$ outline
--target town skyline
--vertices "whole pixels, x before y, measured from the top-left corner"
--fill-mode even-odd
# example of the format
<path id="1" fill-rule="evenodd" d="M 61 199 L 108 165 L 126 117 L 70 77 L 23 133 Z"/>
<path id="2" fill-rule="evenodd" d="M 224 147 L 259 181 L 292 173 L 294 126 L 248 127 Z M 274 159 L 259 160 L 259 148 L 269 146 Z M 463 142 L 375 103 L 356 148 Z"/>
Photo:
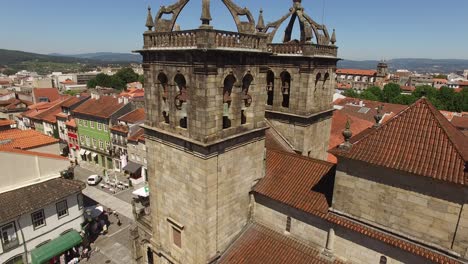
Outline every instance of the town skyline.
<path id="1" fill-rule="evenodd" d="M 463 43 L 468 42 L 468 35 L 462 34 L 464 25 L 468 24 L 468 19 L 462 12 L 468 9 L 468 3 L 451 0 L 442 2 L 436 1 L 406 1 L 398 0 L 391 3 L 375 3 L 369 0 L 351 1 L 343 2 L 322 0 L 320 1 L 304 1 L 303 5 L 308 13 L 320 24 L 325 24 L 331 32 L 336 27 L 338 47 L 342 47 L 339 54 L 341 58 L 352 60 L 373 60 L 403 58 L 460 59 L 468 59 Z M 147 5 L 151 5 L 154 17 L 160 5 L 170 5 L 174 1 L 140 1 L 133 3 L 122 1 L 102 1 L 98 3 L 87 1 L 71 2 L 66 5 L 56 0 L 41 3 L 28 0 L 21 0 L 9 4 L 7 13 L 0 18 L 1 23 L 9 26 L 0 29 L 0 34 L 10 36 L 3 41 L 1 48 L 46 54 L 54 53 L 71 54 L 102 52 L 128 53 L 142 47 L 141 36 L 145 29 L 141 17 L 145 17 Z M 265 22 L 270 22 L 285 14 L 290 3 L 284 1 L 284 4 L 269 7 L 263 2 L 250 3 L 245 0 L 236 2 L 241 6 L 249 5 L 252 14 L 257 19 L 259 11 L 263 7 Z M 212 2 L 212 23 L 217 29 L 235 30 L 235 26 L 227 9 L 223 6 L 221 1 Z M 180 15 L 179 20 L 182 29 L 188 29 L 200 23 L 201 1 L 190 1 Z M 279 29 L 277 40 L 281 38 L 285 25 Z M 449 12 L 440 12 L 448 7 L 452 7 Z M 436 14 L 435 19 L 426 14 Z M 123 13 L 128 19 L 120 19 Z"/>

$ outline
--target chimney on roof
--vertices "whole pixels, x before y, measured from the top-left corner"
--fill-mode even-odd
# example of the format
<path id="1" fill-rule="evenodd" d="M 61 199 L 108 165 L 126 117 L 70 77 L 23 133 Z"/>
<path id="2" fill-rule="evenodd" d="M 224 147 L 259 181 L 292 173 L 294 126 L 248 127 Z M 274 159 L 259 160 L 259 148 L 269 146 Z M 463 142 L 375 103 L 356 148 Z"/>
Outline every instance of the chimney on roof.
<path id="1" fill-rule="evenodd" d="M 124 104 L 128 104 L 129 102 L 129 98 L 125 97 L 123 97 L 123 102 Z"/>
<path id="2" fill-rule="evenodd" d="M 119 97 L 118 99 L 118 103 L 121 104 L 123 101 L 123 97 Z"/>

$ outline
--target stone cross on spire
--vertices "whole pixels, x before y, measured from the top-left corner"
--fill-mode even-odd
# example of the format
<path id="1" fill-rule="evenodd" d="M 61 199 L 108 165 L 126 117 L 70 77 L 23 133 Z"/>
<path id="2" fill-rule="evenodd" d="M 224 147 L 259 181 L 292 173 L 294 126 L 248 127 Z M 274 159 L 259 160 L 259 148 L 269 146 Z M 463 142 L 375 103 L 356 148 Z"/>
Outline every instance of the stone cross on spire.
<path id="1" fill-rule="evenodd" d="M 212 19 L 210 11 L 210 0 L 203 0 L 202 3 L 202 13 L 201 17 L 202 25 L 201 27 L 209 27 L 210 22 Z"/>

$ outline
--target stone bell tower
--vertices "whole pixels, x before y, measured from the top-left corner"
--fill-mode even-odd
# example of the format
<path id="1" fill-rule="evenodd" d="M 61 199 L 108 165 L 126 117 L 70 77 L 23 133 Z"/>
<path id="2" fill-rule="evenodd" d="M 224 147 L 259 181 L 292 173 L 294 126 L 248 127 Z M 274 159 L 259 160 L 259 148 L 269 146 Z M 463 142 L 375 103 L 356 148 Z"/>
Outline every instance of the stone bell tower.
<path id="1" fill-rule="evenodd" d="M 336 50 L 334 36 L 330 39 L 325 28 L 317 24 L 305 15 L 299 1 L 294 1 L 294 7 L 286 16 L 275 22 L 265 25 L 261 12 L 257 24 L 248 8 L 241 8 L 230 0 L 222 0 L 236 22 L 237 32 L 220 31 L 211 25 L 210 0 L 202 0 L 201 26 L 190 30 L 174 30 L 177 18 L 189 0 L 179 0 L 173 5 L 161 7 L 154 20 L 149 9 L 146 25 L 148 29 L 144 34 L 144 48 L 138 51 L 143 57 L 145 77 L 146 122 L 144 126 L 146 137 L 150 199 L 150 214 L 143 219 L 152 219 L 141 224 L 147 235 L 139 244 L 148 245 L 147 262 L 164 263 L 208 263 L 217 259 L 238 236 L 250 219 L 251 206 L 249 193 L 258 180 L 264 176 L 266 115 L 275 128 L 292 141 L 297 138 L 297 149 L 310 140 L 322 140 L 328 142 L 329 124 L 317 125 L 330 116 L 333 81 L 333 70 L 336 64 Z M 291 15 L 291 21 L 283 43 L 273 44 L 274 36 L 280 24 Z M 300 41 L 291 41 L 292 24 L 299 17 L 302 32 Z M 313 145 L 308 143 L 304 151 L 315 150 Z M 311 43 L 315 33 L 318 44 Z M 141 251 L 135 255 L 138 260 L 142 257 Z M 134 230 L 133 234 L 136 238 L 140 231 Z M 325 134 L 312 135 L 316 132 Z"/>
<path id="2" fill-rule="evenodd" d="M 285 31 L 282 43 L 269 45 L 269 50 L 275 55 L 270 57 L 266 68 L 267 74 L 267 97 L 266 116 L 272 127 L 284 136 L 297 153 L 314 158 L 326 160 L 333 110 L 332 104 L 335 87 L 335 77 L 336 65 L 338 60 L 337 56 L 336 37 L 335 32 L 330 36 L 325 25 L 318 24 L 306 14 L 300 0 L 293 0 L 293 6 L 286 15 L 274 22 L 267 24 L 261 32 L 271 32 L 268 36 L 270 43 L 274 38 L 275 34 L 281 24 L 289 18 L 289 22 Z M 292 39 L 293 28 L 297 20 L 300 28 L 300 39 Z"/>
<path id="3" fill-rule="evenodd" d="M 264 143 L 266 124 L 264 117 L 266 94 L 266 73 L 262 69 L 270 55 L 267 49 L 267 37 L 262 34 L 257 34 L 252 16 L 248 10 L 240 8 L 229 0 L 223 1 L 235 19 L 239 32 L 216 31 L 211 24 L 210 0 L 202 0 L 201 26 L 193 30 L 173 31 L 177 17 L 189 0 L 180 0 L 176 4 L 161 8 L 155 18 L 155 24 L 150 17 L 147 24 L 148 31 L 144 33 L 144 48 L 138 52 L 142 54 L 145 74 L 146 106 L 147 120 L 144 126 L 147 139 L 148 164 L 151 207 L 152 247 L 154 258 L 162 263 L 206 263 L 216 258 L 236 237 L 248 223 L 250 208 L 249 192 L 255 183 L 264 176 Z M 249 22 L 240 22 L 239 14 L 247 15 Z M 164 15 L 172 15 L 172 19 L 162 19 Z"/>

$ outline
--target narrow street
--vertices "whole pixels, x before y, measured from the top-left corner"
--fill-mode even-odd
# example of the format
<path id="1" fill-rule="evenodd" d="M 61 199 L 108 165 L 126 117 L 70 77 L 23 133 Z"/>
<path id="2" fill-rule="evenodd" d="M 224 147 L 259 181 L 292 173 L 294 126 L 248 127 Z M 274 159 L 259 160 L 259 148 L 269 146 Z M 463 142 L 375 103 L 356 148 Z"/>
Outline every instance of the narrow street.
<path id="1" fill-rule="evenodd" d="M 131 203 L 133 187 L 114 194 L 112 194 L 100 189 L 100 186 L 87 186 L 83 193 L 85 197 L 85 206 L 102 205 L 105 209 L 110 208 L 118 213 L 121 221 L 121 226 L 117 225 L 117 219 L 113 214 L 109 218 L 111 223 L 108 229 L 108 234 L 99 236 L 95 242 L 91 256 L 89 260 L 83 260 L 83 263 L 96 264 L 127 264 L 131 263 L 131 243 L 129 233 L 129 227 L 134 223 Z M 86 183 L 87 177 L 96 173 L 78 166 L 75 169 L 75 179 Z"/>

